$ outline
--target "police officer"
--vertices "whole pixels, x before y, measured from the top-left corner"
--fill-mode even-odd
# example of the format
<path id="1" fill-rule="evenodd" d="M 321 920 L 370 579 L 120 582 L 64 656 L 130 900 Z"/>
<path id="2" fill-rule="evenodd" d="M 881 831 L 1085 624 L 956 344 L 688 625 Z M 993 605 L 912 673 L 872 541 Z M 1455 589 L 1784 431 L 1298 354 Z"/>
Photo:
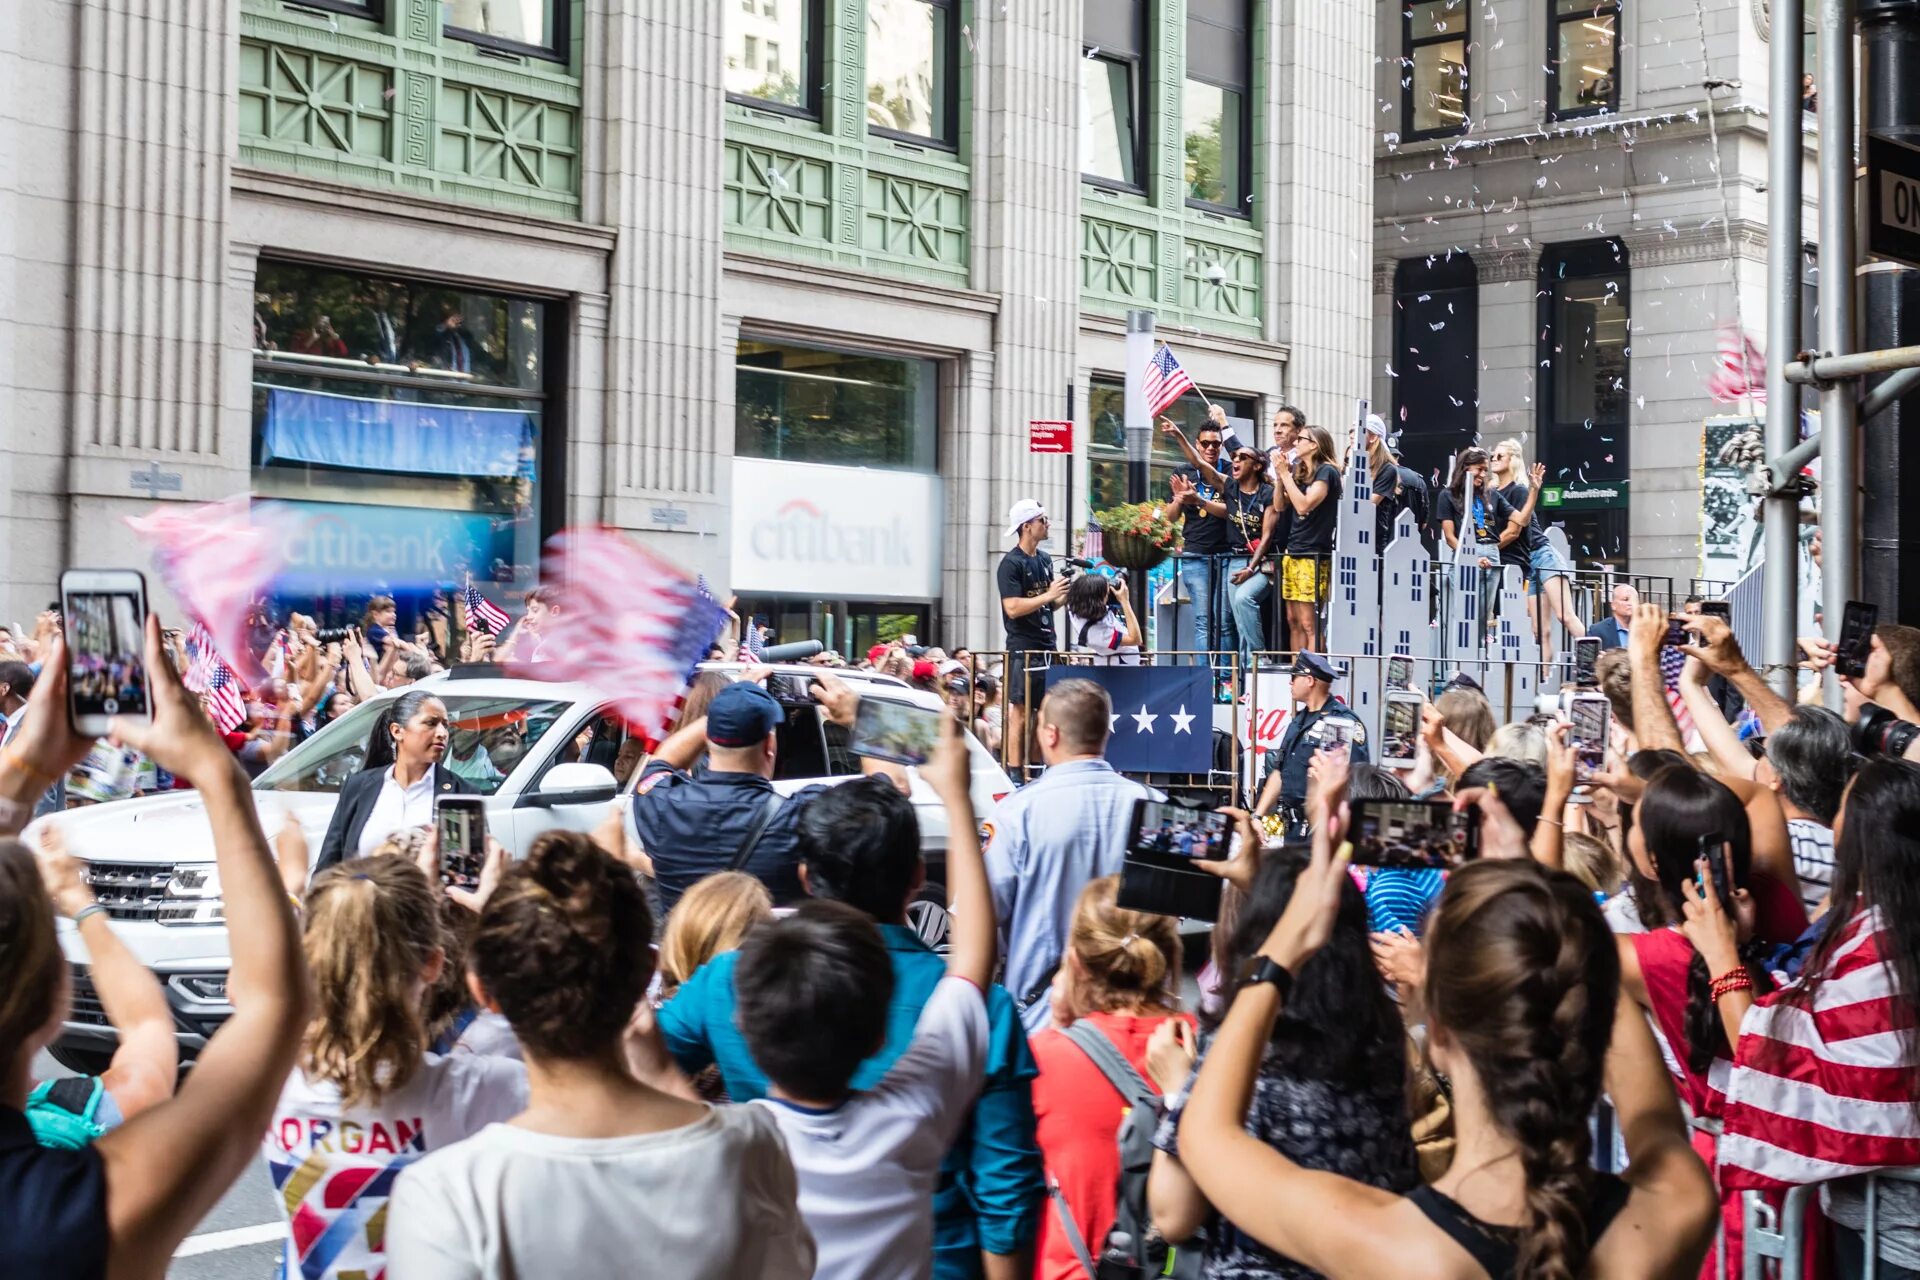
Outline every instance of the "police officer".
<path id="1" fill-rule="evenodd" d="M 795 826 L 805 803 L 825 786 L 812 786 L 784 799 L 775 791 L 776 729 L 787 718 L 784 708 L 761 684 L 745 678 L 716 693 L 704 718 L 675 730 L 661 745 L 636 784 L 632 810 L 635 833 L 653 864 L 662 912 L 670 911 L 682 893 L 705 876 L 730 869 L 744 871 L 764 882 L 777 905 L 789 905 L 806 897 L 798 875 L 800 853 Z M 838 680 L 817 679 L 810 690 L 834 721 L 851 726 L 858 695 Z M 708 754 L 708 764 L 697 772 L 687 772 L 702 753 Z"/>
<path id="2" fill-rule="evenodd" d="M 1297 655 L 1291 670 L 1291 697 L 1296 706 L 1278 746 L 1264 755 L 1265 780 L 1255 812 L 1262 816 L 1278 810 L 1289 825 L 1289 836 L 1296 839 L 1306 834 L 1305 804 L 1308 790 L 1308 768 L 1315 752 L 1336 744 L 1342 733 L 1348 738 L 1351 762 L 1360 763 L 1369 760 L 1364 724 L 1350 708 L 1332 696 L 1331 685 L 1340 675 L 1326 659 L 1305 649 Z"/>

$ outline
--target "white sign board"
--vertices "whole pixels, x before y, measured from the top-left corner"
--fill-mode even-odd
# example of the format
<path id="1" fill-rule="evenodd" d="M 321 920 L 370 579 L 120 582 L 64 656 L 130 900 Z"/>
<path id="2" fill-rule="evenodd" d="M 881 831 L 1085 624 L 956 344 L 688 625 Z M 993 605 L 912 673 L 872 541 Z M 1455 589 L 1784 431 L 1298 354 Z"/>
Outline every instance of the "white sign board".
<path id="1" fill-rule="evenodd" d="M 733 462 L 730 582 L 735 591 L 862 599 L 928 600 L 939 596 L 942 523 L 942 486 L 938 477 L 919 473 L 817 465 L 738 457 Z"/>

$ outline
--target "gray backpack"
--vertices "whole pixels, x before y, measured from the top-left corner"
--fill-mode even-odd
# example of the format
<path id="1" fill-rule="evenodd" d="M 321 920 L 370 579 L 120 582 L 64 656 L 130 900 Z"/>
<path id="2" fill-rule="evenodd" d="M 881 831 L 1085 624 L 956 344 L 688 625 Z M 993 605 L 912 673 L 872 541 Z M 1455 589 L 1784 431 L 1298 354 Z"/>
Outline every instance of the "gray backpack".
<path id="1" fill-rule="evenodd" d="M 1164 1099 L 1139 1073 L 1112 1042 L 1094 1023 L 1082 1019 L 1063 1030 L 1067 1039 L 1084 1052 L 1126 1102 L 1128 1107 L 1116 1133 L 1120 1164 L 1114 1221 L 1095 1259 L 1054 1177 L 1048 1176 L 1048 1192 L 1057 1209 L 1069 1244 L 1091 1280 L 1143 1280 L 1147 1277 L 1172 1277 L 1176 1280 L 1197 1280 L 1202 1274 L 1202 1252 L 1198 1243 L 1177 1250 L 1154 1229 L 1148 1204 L 1147 1187 L 1154 1152 L 1153 1137 L 1163 1113 Z"/>

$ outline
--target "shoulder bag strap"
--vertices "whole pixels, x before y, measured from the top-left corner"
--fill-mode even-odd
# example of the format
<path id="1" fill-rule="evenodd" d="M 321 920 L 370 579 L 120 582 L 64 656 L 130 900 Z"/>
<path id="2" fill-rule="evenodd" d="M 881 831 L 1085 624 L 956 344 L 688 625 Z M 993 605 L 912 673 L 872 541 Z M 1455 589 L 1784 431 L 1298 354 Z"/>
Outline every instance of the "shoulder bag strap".
<path id="1" fill-rule="evenodd" d="M 783 805 L 785 798 L 776 791 L 769 793 L 762 810 L 750 828 L 728 867 L 729 871 L 740 871 L 745 867 L 775 815 Z"/>
<path id="2" fill-rule="evenodd" d="M 1161 1096 L 1139 1073 L 1114 1044 L 1095 1024 L 1082 1019 L 1065 1028 L 1063 1034 L 1083 1052 L 1130 1105 L 1151 1107 L 1157 1111 Z"/>
<path id="3" fill-rule="evenodd" d="M 1049 1171 L 1045 1177 L 1048 1194 L 1058 1212 L 1067 1241 L 1081 1266 L 1090 1280 L 1098 1280 L 1097 1268 L 1084 1238 L 1055 1176 Z"/>

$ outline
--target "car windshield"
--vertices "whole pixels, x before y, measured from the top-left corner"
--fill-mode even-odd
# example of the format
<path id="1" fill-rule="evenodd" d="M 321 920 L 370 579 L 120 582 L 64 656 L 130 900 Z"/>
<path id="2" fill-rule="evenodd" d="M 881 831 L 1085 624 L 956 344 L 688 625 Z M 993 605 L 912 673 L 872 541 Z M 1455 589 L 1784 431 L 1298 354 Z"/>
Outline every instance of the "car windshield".
<path id="1" fill-rule="evenodd" d="M 437 694 L 448 710 L 453 732 L 444 765 L 480 794 L 492 795 L 519 762 L 551 728 L 573 708 L 572 702 L 508 696 Z M 391 700 L 359 705 L 337 722 L 331 723 L 264 772 L 253 784 L 256 790 L 337 793 L 346 779 L 362 769 L 374 723 Z"/>

